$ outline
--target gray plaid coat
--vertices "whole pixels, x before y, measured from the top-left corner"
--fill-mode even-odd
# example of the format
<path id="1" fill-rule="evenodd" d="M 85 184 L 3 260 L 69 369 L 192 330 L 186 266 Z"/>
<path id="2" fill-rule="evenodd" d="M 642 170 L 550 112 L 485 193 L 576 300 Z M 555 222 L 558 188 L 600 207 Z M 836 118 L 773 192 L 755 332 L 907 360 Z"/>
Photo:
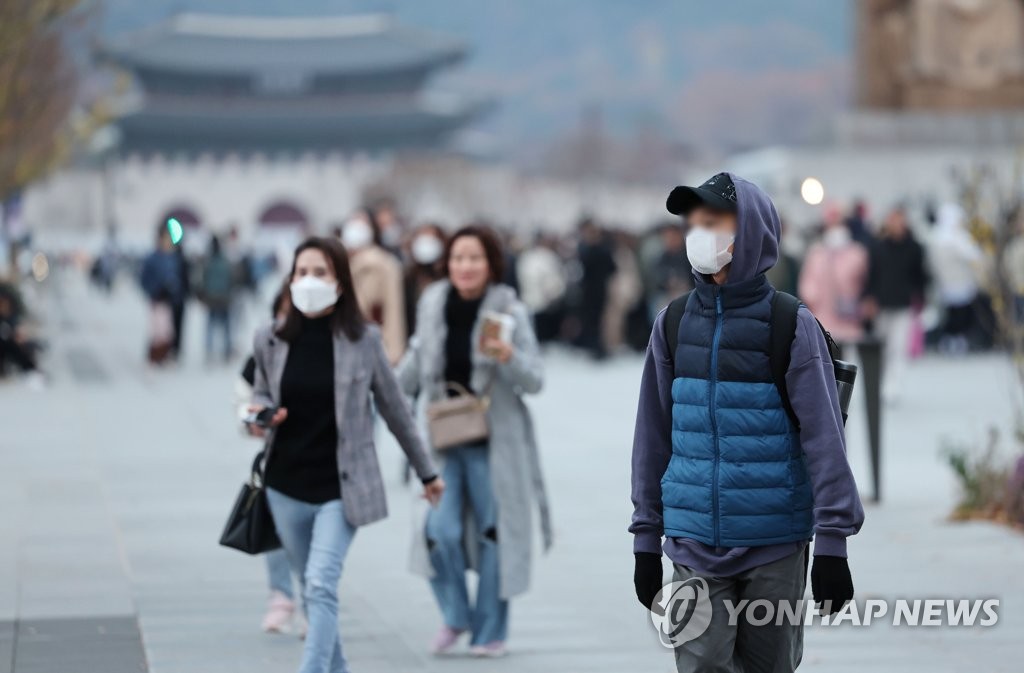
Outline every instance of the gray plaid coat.
<path id="1" fill-rule="evenodd" d="M 353 527 L 368 524 L 387 517 L 385 490 L 374 444 L 373 419 L 371 411 L 371 392 L 375 406 L 421 479 L 438 473 L 435 464 L 425 447 L 405 396 L 399 386 L 385 353 L 379 328 L 370 323 L 359 341 L 352 342 L 342 333 L 334 335 L 335 414 L 338 427 L 337 460 L 344 514 Z M 274 334 L 273 327 L 269 325 L 257 331 L 254 342 L 255 373 L 252 404 L 280 406 L 280 384 L 290 344 Z M 272 453 L 273 434 L 272 430 L 267 443 Z"/>

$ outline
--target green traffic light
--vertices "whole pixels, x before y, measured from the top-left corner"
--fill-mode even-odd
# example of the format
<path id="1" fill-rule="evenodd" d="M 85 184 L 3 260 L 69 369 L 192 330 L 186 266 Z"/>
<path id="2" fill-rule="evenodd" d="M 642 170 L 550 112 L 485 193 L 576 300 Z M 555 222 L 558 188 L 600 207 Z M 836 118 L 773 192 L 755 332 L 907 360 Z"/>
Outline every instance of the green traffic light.
<path id="1" fill-rule="evenodd" d="M 172 217 L 167 220 L 166 226 L 171 239 L 172 244 L 177 245 L 181 240 L 183 236 L 183 228 L 178 219 Z"/>

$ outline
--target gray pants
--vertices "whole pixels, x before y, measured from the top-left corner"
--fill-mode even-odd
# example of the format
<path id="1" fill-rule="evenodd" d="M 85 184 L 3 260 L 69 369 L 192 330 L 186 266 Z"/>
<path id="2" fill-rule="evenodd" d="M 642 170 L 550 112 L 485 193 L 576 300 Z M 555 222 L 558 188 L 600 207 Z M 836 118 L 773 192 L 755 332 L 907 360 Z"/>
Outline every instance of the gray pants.
<path id="1" fill-rule="evenodd" d="M 698 637 L 675 648 L 676 667 L 679 673 L 792 673 L 800 663 L 803 651 L 803 623 L 791 624 L 787 618 L 777 625 L 774 620 L 763 626 L 750 624 L 746 619 L 747 611 L 743 610 L 737 623 L 729 626 L 729 613 L 723 601 L 729 600 L 735 606 L 745 599 L 752 602 L 763 598 L 774 603 L 779 600 L 797 601 L 803 597 L 806 583 L 809 551 L 809 545 L 802 550 L 776 561 L 730 577 L 706 577 L 712 609 L 711 621 L 706 631 Z M 700 575 L 687 567 L 674 564 L 674 580 L 681 582 Z M 761 617 L 763 610 L 755 614 Z"/>

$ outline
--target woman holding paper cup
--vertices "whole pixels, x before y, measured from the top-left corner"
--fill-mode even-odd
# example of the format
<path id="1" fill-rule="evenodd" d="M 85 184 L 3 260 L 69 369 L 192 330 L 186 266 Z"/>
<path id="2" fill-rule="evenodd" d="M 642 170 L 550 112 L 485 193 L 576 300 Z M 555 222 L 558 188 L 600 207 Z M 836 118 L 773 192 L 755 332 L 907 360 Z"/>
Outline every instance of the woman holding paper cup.
<path id="1" fill-rule="evenodd" d="M 467 631 L 471 653 L 481 657 L 505 655 L 510 598 L 527 591 L 530 577 L 533 509 L 536 505 L 545 551 L 551 544 L 551 529 L 546 496 L 532 422 L 522 395 L 539 392 L 542 385 L 542 362 L 528 312 L 511 287 L 500 283 L 505 259 L 496 235 L 484 226 L 468 226 L 456 232 L 447 243 L 442 261 L 445 277 L 425 289 L 417 305 L 416 331 L 396 371 L 405 392 L 416 397 L 418 410 L 448 488 L 440 502 L 415 529 L 412 569 L 428 577 L 444 622 L 431 647 L 433 654 L 447 654 Z M 470 603 L 465 575 L 470 567 L 480 575 L 475 600 Z"/>

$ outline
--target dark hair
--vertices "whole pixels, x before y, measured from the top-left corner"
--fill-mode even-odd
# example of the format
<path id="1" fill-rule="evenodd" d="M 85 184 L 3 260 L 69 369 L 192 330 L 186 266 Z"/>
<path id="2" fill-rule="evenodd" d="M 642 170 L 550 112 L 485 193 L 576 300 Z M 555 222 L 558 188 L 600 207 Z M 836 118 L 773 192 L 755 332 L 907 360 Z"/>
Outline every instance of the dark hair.
<path id="1" fill-rule="evenodd" d="M 473 237 L 480 241 L 487 259 L 489 270 L 489 280 L 494 283 L 500 282 L 504 278 L 505 262 L 501 244 L 498 237 L 492 229 L 484 225 L 471 224 L 458 230 L 448 239 L 442 260 L 442 272 L 445 277 L 449 277 L 449 262 L 453 247 L 457 240 L 464 237 Z"/>
<path id="2" fill-rule="evenodd" d="M 362 214 L 371 228 L 373 233 L 373 243 L 378 246 L 382 245 L 382 236 L 379 223 L 376 214 L 375 210 L 369 207 L 362 207 L 357 211 Z"/>
<path id="3" fill-rule="evenodd" d="M 209 253 L 211 257 L 215 257 L 221 255 L 221 244 L 219 239 L 217 235 L 212 235 L 209 242 Z"/>
<path id="4" fill-rule="evenodd" d="M 289 292 L 290 278 L 285 278 L 273 298 L 271 306 L 271 315 L 274 320 L 284 311 L 290 307 L 290 296 Z"/>
<path id="5" fill-rule="evenodd" d="M 356 341 L 363 335 L 365 328 L 365 320 L 359 308 L 353 282 L 347 253 L 341 243 L 335 239 L 324 237 L 309 237 L 295 249 L 287 283 L 294 277 L 297 257 L 306 250 L 313 249 L 321 252 L 334 272 L 341 291 L 335 306 L 332 318 L 332 329 L 336 332 L 343 332 L 351 341 Z M 298 335 L 301 328 L 302 313 L 291 302 L 289 293 L 288 300 L 288 309 L 284 320 L 275 333 L 286 341 L 292 342 Z"/>

